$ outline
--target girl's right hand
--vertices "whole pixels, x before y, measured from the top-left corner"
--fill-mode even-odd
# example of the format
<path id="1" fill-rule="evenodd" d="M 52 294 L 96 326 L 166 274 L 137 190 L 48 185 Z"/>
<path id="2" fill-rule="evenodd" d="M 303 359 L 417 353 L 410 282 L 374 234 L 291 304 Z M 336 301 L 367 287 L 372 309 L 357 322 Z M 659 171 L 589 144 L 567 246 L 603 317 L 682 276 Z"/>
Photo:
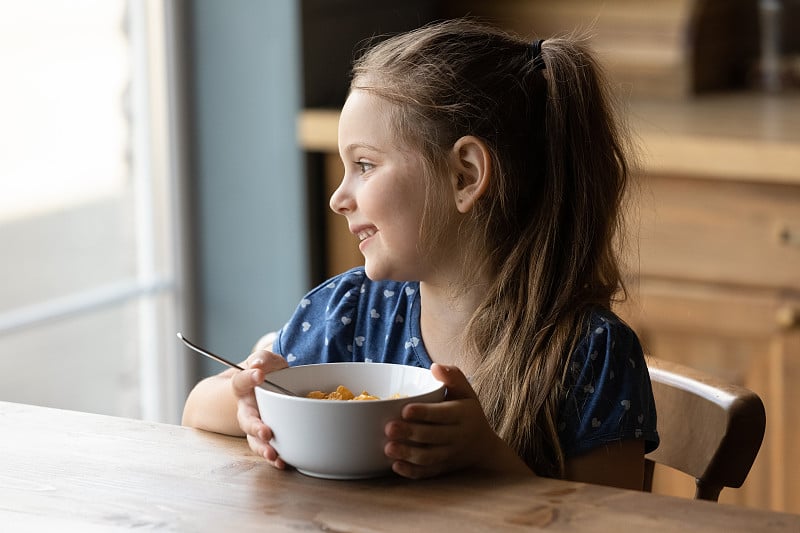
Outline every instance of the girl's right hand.
<path id="1" fill-rule="evenodd" d="M 269 442 L 272 438 L 272 431 L 261 419 L 255 396 L 255 387 L 262 383 L 266 374 L 280 369 L 288 367 L 288 363 L 279 355 L 267 350 L 258 350 L 249 356 L 246 363 L 246 370 L 234 374 L 231 379 L 231 385 L 237 400 L 237 417 L 239 425 L 246 435 L 251 450 L 264 458 L 273 466 L 280 469 L 284 469 L 286 465 Z"/>

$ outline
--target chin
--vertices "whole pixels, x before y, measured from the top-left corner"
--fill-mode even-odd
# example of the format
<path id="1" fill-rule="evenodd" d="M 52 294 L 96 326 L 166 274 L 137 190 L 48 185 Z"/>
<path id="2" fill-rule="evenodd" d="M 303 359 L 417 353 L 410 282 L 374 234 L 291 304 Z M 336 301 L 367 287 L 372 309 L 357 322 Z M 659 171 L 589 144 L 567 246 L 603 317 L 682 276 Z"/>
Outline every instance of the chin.
<path id="1" fill-rule="evenodd" d="M 391 268 L 386 265 L 377 265 L 367 259 L 364 266 L 365 268 L 365 273 L 368 278 L 373 281 L 389 280 L 396 281 L 410 281 L 416 279 L 412 276 L 409 276 L 410 273 L 395 268 Z"/>
<path id="2" fill-rule="evenodd" d="M 370 280 L 374 281 L 378 281 L 382 280 L 391 279 L 385 275 L 385 269 L 378 268 L 373 265 L 371 265 L 369 261 L 366 261 L 364 266 L 366 275 Z"/>

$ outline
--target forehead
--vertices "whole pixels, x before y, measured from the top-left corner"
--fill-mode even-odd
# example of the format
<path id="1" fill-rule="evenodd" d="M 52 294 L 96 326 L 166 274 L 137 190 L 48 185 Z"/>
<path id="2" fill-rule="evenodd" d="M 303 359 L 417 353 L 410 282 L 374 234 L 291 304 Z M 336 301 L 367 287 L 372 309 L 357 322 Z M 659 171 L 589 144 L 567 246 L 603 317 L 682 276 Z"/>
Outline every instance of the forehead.
<path id="1" fill-rule="evenodd" d="M 368 145 L 385 151 L 400 148 L 392 126 L 392 112 L 393 105 L 387 101 L 368 92 L 356 89 L 350 93 L 341 111 L 338 130 L 338 137 L 340 153 L 355 145 Z"/>

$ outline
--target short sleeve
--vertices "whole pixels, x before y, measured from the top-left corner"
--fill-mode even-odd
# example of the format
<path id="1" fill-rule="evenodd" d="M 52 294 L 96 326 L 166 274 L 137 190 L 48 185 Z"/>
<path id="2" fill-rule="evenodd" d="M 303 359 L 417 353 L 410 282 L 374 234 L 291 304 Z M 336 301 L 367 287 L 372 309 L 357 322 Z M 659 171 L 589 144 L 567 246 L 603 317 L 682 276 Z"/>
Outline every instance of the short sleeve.
<path id="1" fill-rule="evenodd" d="M 353 349 L 352 345 L 357 318 L 359 293 L 365 278 L 364 269 L 353 269 L 327 281 L 315 288 L 303 297 L 292 316 L 279 332 L 273 345 L 273 351 L 283 356 L 291 366 L 322 363 L 351 361 Z"/>
<path id="2" fill-rule="evenodd" d="M 612 314 L 595 314 L 590 321 L 588 330 L 571 357 L 565 378 L 565 394 L 558 424 L 560 440 L 566 458 L 580 455 L 602 445 L 629 439 L 644 439 L 646 453 L 658 447 L 659 438 L 656 429 L 656 410 L 648 371 L 639 340 L 633 330 Z"/>

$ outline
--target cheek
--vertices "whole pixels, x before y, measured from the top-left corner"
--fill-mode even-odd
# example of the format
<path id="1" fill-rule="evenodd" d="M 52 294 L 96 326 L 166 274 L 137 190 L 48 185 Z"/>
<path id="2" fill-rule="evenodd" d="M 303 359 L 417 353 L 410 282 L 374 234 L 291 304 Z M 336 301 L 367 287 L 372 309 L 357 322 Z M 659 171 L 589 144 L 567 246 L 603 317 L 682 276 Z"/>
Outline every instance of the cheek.
<path id="1" fill-rule="evenodd" d="M 422 210 L 423 194 L 413 184 L 397 178 L 395 174 L 388 173 L 384 175 L 377 176 L 370 181 L 363 183 L 358 194 L 358 203 L 361 210 L 369 215 L 377 223 L 380 219 L 384 223 L 394 223 L 401 219 L 406 222 L 419 216 Z"/>
<path id="2" fill-rule="evenodd" d="M 398 220 L 402 220 L 405 226 L 418 228 L 422 218 L 425 200 L 424 195 L 419 188 L 406 186 L 396 188 L 390 192 L 385 206 L 386 212 L 391 214 L 392 217 Z"/>
<path id="3" fill-rule="evenodd" d="M 390 205 L 386 199 L 388 193 L 382 185 L 372 182 L 362 184 L 356 195 L 357 204 L 359 209 L 369 220 L 377 225 L 384 219 L 387 209 Z"/>
<path id="4" fill-rule="evenodd" d="M 422 210 L 416 200 L 402 195 L 395 191 L 386 197 L 386 201 L 370 203 L 363 211 L 370 210 L 371 219 L 380 229 L 383 241 L 398 251 L 402 249 L 410 252 L 417 249 L 420 232 Z"/>

